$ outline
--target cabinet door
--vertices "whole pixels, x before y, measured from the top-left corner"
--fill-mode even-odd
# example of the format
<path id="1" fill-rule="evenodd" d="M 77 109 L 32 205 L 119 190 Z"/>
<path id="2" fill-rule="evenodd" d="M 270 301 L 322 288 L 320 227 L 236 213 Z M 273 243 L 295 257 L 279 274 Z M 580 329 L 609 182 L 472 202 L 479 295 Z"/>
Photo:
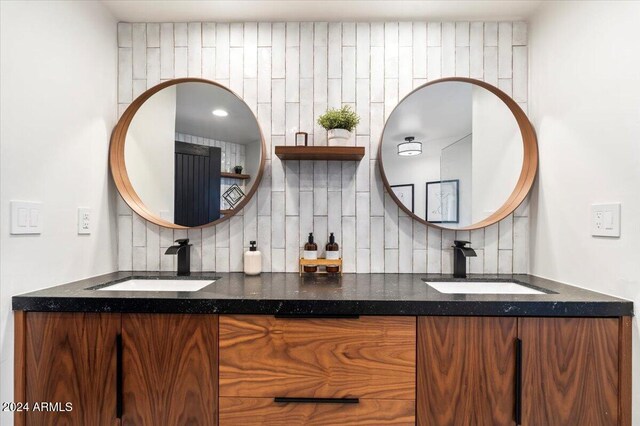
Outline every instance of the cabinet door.
<path id="1" fill-rule="evenodd" d="M 515 389 L 515 344 L 517 336 L 517 319 L 506 317 L 418 317 L 417 425 L 514 425 Z"/>
<path id="2" fill-rule="evenodd" d="M 16 362 L 16 383 L 25 384 L 22 389 L 16 386 L 16 399 L 30 404 L 30 411 L 16 416 L 16 424 L 37 425 L 117 425 L 116 410 L 116 341 L 120 328 L 120 314 L 74 313 L 48 313 L 30 312 L 16 314 L 16 347 L 22 352 Z M 36 402 L 54 403 L 53 411 L 34 411 Z"/>
<path id="3" fill-rule="evenodd" d="M 615 318 L 521 318 L 519 325 L 522 342 L 522 425 L 618 425 L 618 416 L 619 348 L 618 344 L 619 320 Z"/>
<path id="4" fill-rule="evenodd" d="M 217 350 L 218 319 L 216 315 L 176 314 L 122 314 L 123 365 L 123 411 L 122 424 L 139 426 L 208 425 L 217 425 Z"/>

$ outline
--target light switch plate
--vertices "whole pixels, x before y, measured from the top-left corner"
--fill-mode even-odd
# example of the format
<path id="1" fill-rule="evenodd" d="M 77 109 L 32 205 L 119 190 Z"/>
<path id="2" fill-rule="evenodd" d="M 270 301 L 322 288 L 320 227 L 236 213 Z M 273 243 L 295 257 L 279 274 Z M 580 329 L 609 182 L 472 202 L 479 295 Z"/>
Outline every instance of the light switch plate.
<path id="1" fill-rule="evenodd" d="M 15 235 L 28 234 L 42 234 L 42 229 L 43 216 L 42 213 L 42 203 L 38 202 L 10 201 L 11 213 L 11 234 Z"/>
<path id="2" fill-rule="evenodd" d="M 91 208 L 78 208 L 78 234 L 82 235 L 86 235 L 91 233 Z"/>
<path id="3" fill-rule="evenodd" d="M 591 224 L 592 236 L 613 237 L 620 237 L 621 203 L 613 203 L 611 204 L 595 204 L 591 206 Z"/>

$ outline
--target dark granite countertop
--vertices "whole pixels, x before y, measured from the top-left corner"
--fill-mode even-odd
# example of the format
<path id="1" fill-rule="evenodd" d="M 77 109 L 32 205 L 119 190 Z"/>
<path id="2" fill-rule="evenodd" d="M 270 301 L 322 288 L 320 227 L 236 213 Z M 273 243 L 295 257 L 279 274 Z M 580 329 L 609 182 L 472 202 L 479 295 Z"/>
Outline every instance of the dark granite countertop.
<path id="1" fill-rule="evenodd" d="M 557 316 L 612 317 L 633 315 L 633 302 L 528 275 L 480 275 L 468 277 L 473 281 L 493 281 L 512 280 L 548 293 L 540 295 L 448 294 L 439 292 L 425 283 L 423 279 L 434 281 L 453 281 L 451 275 L 429 274 L 346 274 L 341 277 L 321 275 L 300 276 L 294 273 L 266 273 L 252 277 L 239 273 L 194 273 L 186 279 L 217 279 L 214 283 L 194 292 L 97 291 L 93 288 L 132 277 L 141 278 L 177 278 L 173 272 L 116 272 L 15 296 L 12 300 L 13 310 L 59 312 L 129 312 L 152 313 L 197 313 L 293 315 L 442 315 L 517 316 Z"/>

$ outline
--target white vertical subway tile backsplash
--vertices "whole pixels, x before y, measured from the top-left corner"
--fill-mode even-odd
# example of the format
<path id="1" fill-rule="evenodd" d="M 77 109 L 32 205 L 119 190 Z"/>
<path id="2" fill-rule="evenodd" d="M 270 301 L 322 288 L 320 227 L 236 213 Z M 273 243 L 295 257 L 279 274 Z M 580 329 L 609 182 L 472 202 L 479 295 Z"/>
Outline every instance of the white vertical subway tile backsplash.
<path id="1" fill-rule="evenodd" d="M 161 66 L 160 79 L 170 79 L 174 77 L 174 27 L 172 23 L 162 23 L 160 27 L 160 54 Z M 122 73 L 119 73 L 119 79 L 123 78 Z"/>
<path id="2" fill-rule="evenodd" d="M 484 64 L 483 57 L 483 45 L 484 27 L 482 22 L 473 22 L 470 26 L 470 53 L 469 57 L 470 69 L 470 78 L 482 79 L 484 75 L 483 68 Z"/>
<path id="3" fill-rule="evenodd" d="M 118 28 L 118 108 L 121 114 L 140 91 L 166 80 L 182 76 L 207 78 L 229 86 L 256 111 L 268 150 L 265 172 L 255 197 L 239 214 L 215 227 L 186 231 L 174 231 L 146 222 L 131 211 L 121 199 L 118 203 L 118 257 L 120 270 L 175 270 L 175 258 L 163 254 L 176 238 L 189 237 L 193 243 L 192 270 L 242 271 L 242 252 L 247 249 L 249 240 L 257 239 L 265 272 L 298 272 L 297 258 L 309 232 L 314 232 L 321 253 L 332 231 L 341 247 L 345 272 L 370 273 L 442 273 L 452 272 L 452 252 L 449 246 L 454 238 L 470 238 L 479 255 L 468 262 L 471 273 L 527 273 L 529 226 L 527 202 L 502 222 L 477 231 L 457 233 L 424 226 L 405 215 L 385 193 L 377 164 L 377 150 L 384 122 L 400 99 L 416 86 L 430 80 L 457 75 L 480 79 L 504 89 L 525 109 L 528 101 L 527 25 L 523 22 L 367 22 L 193 23 L 119 23 Z M 309 132 L 309 144 L 326 145 L 326 133 L 314 121 L 329 107 L 351 104 L 362 117 L 351 144 L 366 147 L 365 159 L 358 163 L 281 161 L 272 154 L 275 145 L 292 144 L 295 131 Z"/>
<path id="4" fill-rule="evenodd" d="M 512 37 L 512 24 L 509 22 L 500 22 L 498 26 L 498 62 L 499 78 L 512 78 L 512 52 L 513 48 Z"/>

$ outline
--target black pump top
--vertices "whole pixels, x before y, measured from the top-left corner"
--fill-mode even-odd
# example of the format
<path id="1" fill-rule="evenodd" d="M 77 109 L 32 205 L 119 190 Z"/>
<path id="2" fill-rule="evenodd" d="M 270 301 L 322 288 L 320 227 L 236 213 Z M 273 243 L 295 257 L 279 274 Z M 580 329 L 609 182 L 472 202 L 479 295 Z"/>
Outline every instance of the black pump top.
<path id="1" fill-rule="evenodd" d="M 335 237 L 333 233 L 330 233 L 329 242 L 330 244 L 334 244 L 335 242 Z"/>
<path id="2" fill-rule="evenodd" d="M 256 241 L 250 241 L 250 246 L 249 251 L 257 251 L 256 245 Z"/>
<path id="3" fill-rule="evenodd" d="M 314 240 L 313 233 L 309 233 L 308 242 L 308 243 L 312 244 L 310 243 L 314 243 Z"/>

